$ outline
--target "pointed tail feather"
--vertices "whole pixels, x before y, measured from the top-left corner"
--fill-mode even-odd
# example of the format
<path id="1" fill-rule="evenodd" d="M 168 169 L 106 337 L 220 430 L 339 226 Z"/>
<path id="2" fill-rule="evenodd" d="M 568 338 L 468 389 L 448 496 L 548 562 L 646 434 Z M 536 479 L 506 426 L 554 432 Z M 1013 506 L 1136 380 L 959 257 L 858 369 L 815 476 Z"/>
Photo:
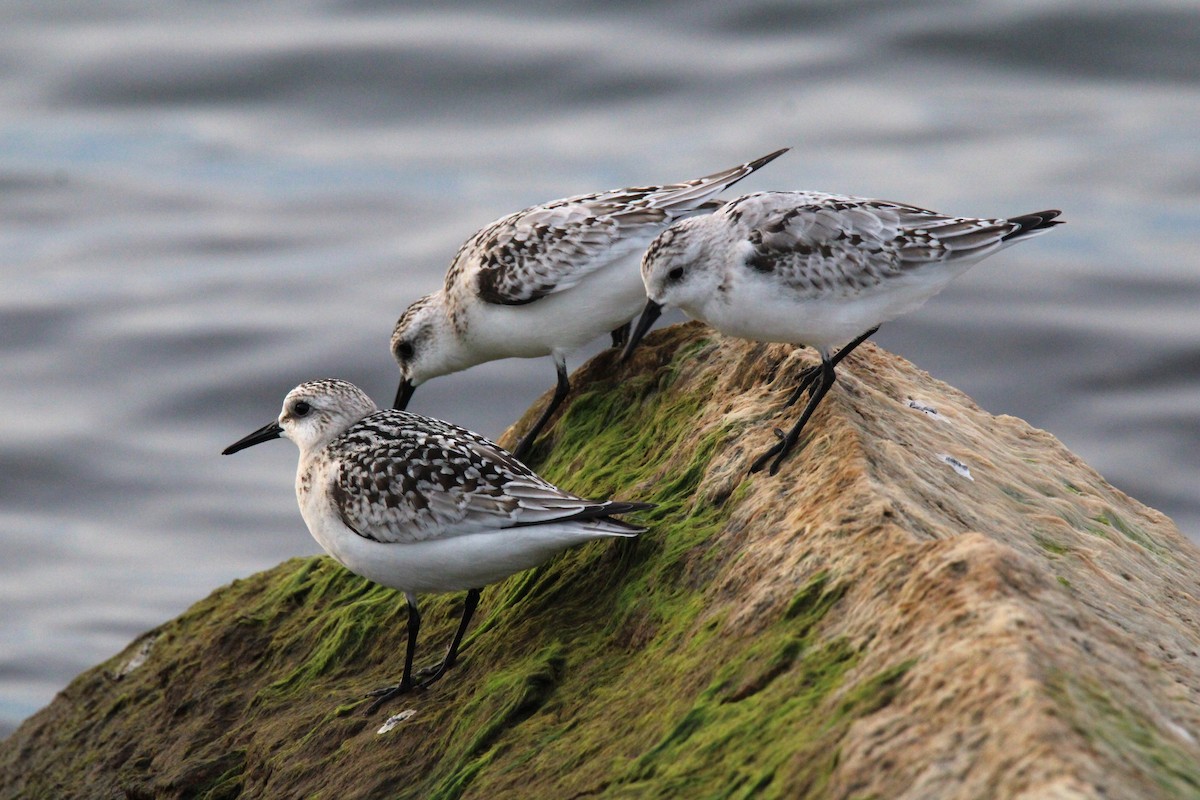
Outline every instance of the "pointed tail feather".
<path id="1" fill-rule="evenodd" d="M 655 204 L 669 212 L 681 216 L 709 210 L 706 201 L 713 196 L 736 183 L 787 152 L 789 148 L 784 148 L 741 165 L 715 173 L 687 183 L 664 187 L 658 194 L 660 198 Z"/>
<path id="2" fill-rule="evenodd" d="M 616 518 L 614 515 L 625 514 L 655 508 L 655 504 L 639 502 L 611 501 L 604 501 L 590 504 L 571 510 L 567 513 L 531 514 L 528 519 L 510 524 L 506 528 L 513 528 L 569 522 L 587 523 L 598 532 L 613 535 L 631 536 L 643 532 L 645 528 Z"/>
<path id="3" fill-rule="evenodd" d="M 618 515 L 653 509 L 657 505 L 653 503 L 618 501 L 609 501 L 604 507 L 605 516 Z"/>
<path id="4" fill-rule="evenodd" d="M 615 514 L 626 514 L 655 508 L 657 504 L 640 502 L 609 501 L 605 510 L 607 515 L 595 521 L 603 524 L 609 533 L 613 535 L 635 536 L 648 530 L 643 526 L 639 526 L 611 516 Z"/>
<path id="5" fill-rule="evenodd" d="M 1006 241 L 1040 234 L 1055 226 L 1066 223 L 1065 221 L 1054 219 L 1061 214 L 1060 210 L 1052 209 L 1009 218 L 1008 222 L 1018 225 L 1018 227 L 1002 237 L 1002 241 Z"/>

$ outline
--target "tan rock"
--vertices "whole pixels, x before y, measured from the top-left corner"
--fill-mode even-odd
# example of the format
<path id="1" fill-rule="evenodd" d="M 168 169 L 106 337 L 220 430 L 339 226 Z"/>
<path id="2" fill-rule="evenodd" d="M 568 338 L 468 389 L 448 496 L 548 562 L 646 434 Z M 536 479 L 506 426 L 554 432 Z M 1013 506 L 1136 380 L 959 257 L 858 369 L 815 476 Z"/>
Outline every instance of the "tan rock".
<path id="1" fill-rule="evenodd" d="M 780 408 L 811 352 L 726 339 L 692 323 L 655 334 L 625 369 L 607 352 L 579 370 L 570 402 L 534 454 L 544 475 L 585 495 L 612 495 L 661 503 L 644 518 L 653 528 L 633 551 L 618 544 L 590 546 L 486 591 L 461 664 L 444 682 L 369 720 L 361 717 L 360 693 L 394 678 L 404 641 L 403 600 L 320 559 L 295 561 L 227 587 L 80 678 L 0 746 L 0 797 L 554 797 L 1135 798 L 1200 797 L 1200 553 L 1168 520 L 1114 489 L 1052 437 L 1012 417 L 992 417 L 959 392 L 868 343 L 856 351 L 778 476 L 745 475 L 749 464 L 800 411 Z M 423 652 L 450 637 L 458 599 L 431 603 Z M 412 712 L 377 734 L 388 713 Z"/>

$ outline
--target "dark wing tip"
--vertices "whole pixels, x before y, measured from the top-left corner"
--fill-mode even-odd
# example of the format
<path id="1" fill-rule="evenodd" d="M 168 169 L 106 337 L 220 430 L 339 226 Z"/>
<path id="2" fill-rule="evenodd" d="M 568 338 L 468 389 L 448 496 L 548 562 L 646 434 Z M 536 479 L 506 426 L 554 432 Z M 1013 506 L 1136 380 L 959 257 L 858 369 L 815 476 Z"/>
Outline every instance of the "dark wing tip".
<path id="1" fill-rule="evenodd" d="M 608 516 L 631 513 L 656 508 L 658 504 L 641 502 L 611 501 L 603 507 L 604 516 Z"/>
<path id="2" fill-rule="evenodd" d="M 528 527 L 551 523 L 559 523 L 572 521 L 603 520 L 616 525 L 625 527 L 632 531 L 642 531 L 646 529 L 617 518 L 614 516 L 655 508 L 656 504 L 635 502 L 605 501 L 582 507 L 573 513 L 547 520 L 525 521 L 518 521 L 503 527 L 510 528 Z"/>
<path id="3" fill-rule="evenodd" d="M 785 147 L 747 163 L 746 167 L 752 171 L 759 169 L 782 155 L 791 149 Z"/>
<path id="4" fill-rule="evenodd" d="M 1025 235 L 1035 231 L 1044 230 L 1065 223 L 1065 220 L 1055 220 L 1062 212 L 1056 209 L 1051 209 L 1009 218 L 1008 222 L 1018 225 L 1018 227 L 1003 237 L 1003 240 L 1007 240 Z"/>
<path id="5" fill-rule="evenodd" d="M 644 526 L 635 524 L 613 516 L 657 508 L 655 503 L 616 501 L 610 501 L 603 506 L 603 519 L 610 524 L 618 525 L 625 529 L 631 534 L 639 534 L 649 530 Z"/>

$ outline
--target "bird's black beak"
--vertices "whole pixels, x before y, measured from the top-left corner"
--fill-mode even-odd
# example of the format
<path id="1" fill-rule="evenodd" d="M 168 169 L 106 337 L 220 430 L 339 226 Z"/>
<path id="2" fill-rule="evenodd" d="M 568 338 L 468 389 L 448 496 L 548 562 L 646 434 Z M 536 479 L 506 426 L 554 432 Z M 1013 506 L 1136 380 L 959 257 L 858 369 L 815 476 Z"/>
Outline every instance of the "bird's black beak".
<path id="1" fill-rule="evenodd" d="M 401 381 L 392 407 L 397 410 L 405 410 L 415 390 L 416 386 L 408 379 L 404 377 Z"/>
<path id="2" fill-rule="evenodd" d="M 222 455 L 230 455 L 257 444 L 279 438 L 282 434 L 283 430 L 278 423 L 273 421 L 227 447 L 222 451 Z"/>
<path id="3" fill-rule="evenodd" d="M 649 329 L 662 313 L 663 306 L 651 299 L 648 299 L 640 318 L 627 343 L 621 357 L 622 363 L 627 362 L 633 351 Z"/>

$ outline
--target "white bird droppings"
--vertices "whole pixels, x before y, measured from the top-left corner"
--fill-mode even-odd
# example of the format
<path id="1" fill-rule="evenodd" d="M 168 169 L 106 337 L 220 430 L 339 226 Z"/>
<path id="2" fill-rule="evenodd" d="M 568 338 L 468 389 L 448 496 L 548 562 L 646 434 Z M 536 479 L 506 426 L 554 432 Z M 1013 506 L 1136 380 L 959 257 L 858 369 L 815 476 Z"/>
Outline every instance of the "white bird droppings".
<path id="1" fill-rule="evenodd" d="M 387 733 L 396 727 L 401 723 L 412 717 L 417 713 L 415 709 L 410 708 L 389 717 L 381 727 L 377 730 L 377 735 L 381 735 Z"/>
<path id="2" fill-rule="evenodd" d="M 970 480 L 975 481 L 968 466 L 959 460 L 950 455 L 944 453 L 936 455 L 939 459 L 950 466 L 957 474 Z"/>

